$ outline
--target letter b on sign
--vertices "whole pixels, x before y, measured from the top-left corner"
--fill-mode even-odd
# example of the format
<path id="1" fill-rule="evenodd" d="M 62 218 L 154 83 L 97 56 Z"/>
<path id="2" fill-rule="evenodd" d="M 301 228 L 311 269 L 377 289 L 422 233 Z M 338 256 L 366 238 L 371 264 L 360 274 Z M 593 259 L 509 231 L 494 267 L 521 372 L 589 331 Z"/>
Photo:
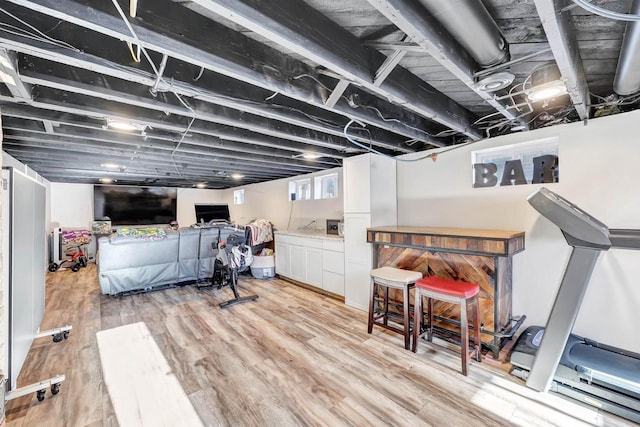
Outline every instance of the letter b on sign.
<path id="1" fill-rule="evenodd" d="M 474 176 L 473 187 L 476 188 L 488 187 L 492 187 L 496 185 L 498 180 L 496 176 L 497 168 L 496 164 L 492 163 L 477 163 L 473 165 L 474 171 Z"/>

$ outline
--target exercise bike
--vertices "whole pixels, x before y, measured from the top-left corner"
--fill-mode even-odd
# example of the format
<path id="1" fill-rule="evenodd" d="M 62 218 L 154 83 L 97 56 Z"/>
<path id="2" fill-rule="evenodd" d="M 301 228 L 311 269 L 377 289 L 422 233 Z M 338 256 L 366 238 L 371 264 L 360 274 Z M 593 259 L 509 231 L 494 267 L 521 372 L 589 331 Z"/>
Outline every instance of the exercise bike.
<path id="1" fill-rule="evenodd" d="M 253 260 L 250 247 L 245 245 L 245 239 L 237 235 L 233 234 L 227 238 L 227 242 L 221 240 L 217 245 L 218 252 L 215 259 L 214 269 L 211 284 L 221 290 L 225 286 L 229 286 L 235 297 L 220 304 L 220 308 L 224 309 L 234 305 L 257 300 L 259 296 L 255 295 L 240 297 L 238 290 L 238 279 L 239 273 L 247 270 Z"/>

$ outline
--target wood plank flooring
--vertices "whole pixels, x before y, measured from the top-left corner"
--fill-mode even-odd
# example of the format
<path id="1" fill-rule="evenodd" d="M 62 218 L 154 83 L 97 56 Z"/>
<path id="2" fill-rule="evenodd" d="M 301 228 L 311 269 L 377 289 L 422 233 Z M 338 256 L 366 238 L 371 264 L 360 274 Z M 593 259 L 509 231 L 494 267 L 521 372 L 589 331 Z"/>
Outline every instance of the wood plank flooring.
<path id="1" fill-rule="evenodd" d="M 222 310 L 216 306 L 231 296 L 230 290 L 199 290 L 194 287 L 179 288 L 121 298 L 100 295 L 94 264 L 76 273 L 62 271 L 48 274 L 47 309 L 42 330 L 72 323 L 73 329 L 68 340 L 56 344 L 45 338 L 36 340 L 30 351 L 18 382 L 20 387 L 61 373 L 67 376 L 59 394 L 38 402 L 33 394 L 7 403 L 7 426 L 117 426 L 117 419 L 103 382 L 95 332 L 138 322 L 145 323 L 204 424 L 214 426 L 379 426 L 443 426 L 562 426 L 585 425 L 622 426 L 631 424 L 614 416 L 594 410 L 557 396 L 534 392 L 499 367 L 472 362 L 469 377 L 461 376 L 459 356 L 453 351 L 421 343 L 417 355 L 403 349 L 402 336 L 375 328 L 372 335 L 366 333 L 366 314 L 336 301 L 278 279 L 259 280 L 241 276 L 241 294 L 259 294 L 258 301 Z"/>

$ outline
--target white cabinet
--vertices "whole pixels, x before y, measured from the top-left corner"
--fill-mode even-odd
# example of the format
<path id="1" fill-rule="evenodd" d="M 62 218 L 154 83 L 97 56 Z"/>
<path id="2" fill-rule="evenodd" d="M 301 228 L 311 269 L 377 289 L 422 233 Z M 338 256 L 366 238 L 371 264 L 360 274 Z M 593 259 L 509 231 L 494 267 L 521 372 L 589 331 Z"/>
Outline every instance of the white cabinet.
<path id="1" fill-rule="evenodd" d="M 359 155 L 343 160 L 344 216 L 345 232 L 344 236 L 345 272 L 345 303 L 353 307 L 364 310 L 368 310 L 369 286 L 369 274 L 372 267 L 372 252 L 371 245 L 367 243 L 366 228 L 374 226 L 397 225 L 396 166 L 395 160 L 387 157 L 370 154 Z"/>
<path id="2" fill-rule="evenodd" d="M 345 233 L 344 237 L 345 241 L 345 303 L 353 307 L 368 311 L 369 284 L 369 275 L 371 268 L 371 261 L 372 257 L 371 246 L 366 240 L 366 229 L 370 227 L 371 219 L 371 214 L 345 214 Z"/>
<path id="3" fill-rule="evenodd" d="M 311 285 L 321 288 L 323 287 L 322 279 L 323 279 L 322 259 L 323 253 L 322 249 L 316 248 L 307 247 L 305 252 L 306 256 L 306 278 L 305 282 Z"/>
<path id="4" fill-rule="evenodd" d="M 298 281 L 338 295 L 344 295 L 344 245 L 341 239 L 302 236 L 277 233 L 275 239 L 276 271 L 278 275 Z"/>

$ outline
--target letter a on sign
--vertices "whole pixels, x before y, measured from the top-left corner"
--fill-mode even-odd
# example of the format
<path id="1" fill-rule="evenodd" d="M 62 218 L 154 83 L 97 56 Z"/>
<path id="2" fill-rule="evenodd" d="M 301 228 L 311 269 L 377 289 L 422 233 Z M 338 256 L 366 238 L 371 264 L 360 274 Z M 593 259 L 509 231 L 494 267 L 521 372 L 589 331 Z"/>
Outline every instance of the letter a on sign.
<path id="1" fill-rule="evenodd" d="M 501 186 L 516 185 L 522 185 L 527 183 L 521 161 L 518 159 L 514 160 L 509 160 L 505 162 L 504 171 L 503 170 L 502 180 L 500 184 Z"/>

